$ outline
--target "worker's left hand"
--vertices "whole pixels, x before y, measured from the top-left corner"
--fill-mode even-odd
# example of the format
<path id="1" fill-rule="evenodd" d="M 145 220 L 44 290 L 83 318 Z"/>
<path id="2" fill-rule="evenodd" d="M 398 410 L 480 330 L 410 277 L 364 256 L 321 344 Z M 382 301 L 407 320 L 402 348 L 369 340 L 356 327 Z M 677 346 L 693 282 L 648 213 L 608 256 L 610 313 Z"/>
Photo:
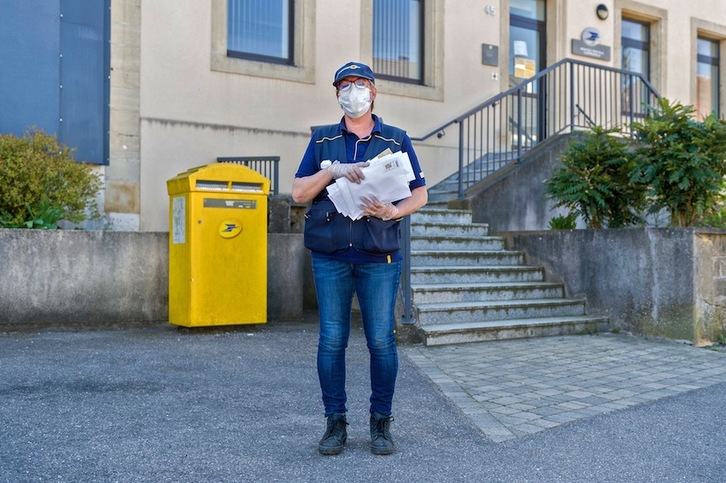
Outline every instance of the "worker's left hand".
<path id="1" fill-rule="evenodd" d="M 366 216 L 378 217 L 385 221 L 393 219 L 397 217 L 399 213 L 399 209 L 390 202 L 384 203 L 379 200 L 373 195 L 361 196 L 362 205 L 360 206 Z"/>

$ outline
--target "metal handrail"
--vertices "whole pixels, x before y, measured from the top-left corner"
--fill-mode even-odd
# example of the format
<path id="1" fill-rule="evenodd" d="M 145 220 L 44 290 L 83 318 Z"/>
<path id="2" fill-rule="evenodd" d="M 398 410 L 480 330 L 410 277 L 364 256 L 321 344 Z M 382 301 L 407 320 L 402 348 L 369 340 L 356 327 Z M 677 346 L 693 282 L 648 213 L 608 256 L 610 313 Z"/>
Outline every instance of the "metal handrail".
<path id="1" fill-rule="evenodd" d="M 415 323 L 412 304 L 412 294 L 410 293 L 411 281 L 411 245 L 410 241 L 411 221 L 411 216 L 409 215 L 404 217 L 401 223 L 402 241 L 401 245 L 402 263 L 401 285 L 402 293 L 403 310 L 402 321 L 403 325 L 411 325 Z"/>
<path id="2" fill-rule="evenodd" d="M 554 135 L 599 125 L 610 128 L 620 128 L 624 134 L 632 134 L 631 127 L 636 118 L 646 117 L 649 108 L 660 96 L 650 83 L 639 73 L 571 59 L 563 59 L 541 71 L 531 78 L 487 100 L 421 137 L 411 137 L 412 142 L 422 142 L 435 135 L 441 138 L 446 128 L 455 124 L 459 125 L 457 167 L 458 199 L 464 198 L 468 190 L 501 169 L 521 161 L 528 151 Z M 406 278 L 404 273 L 402 288 L 404 307 L 403 323 L 414 323 L 410 275 Z M 402 228 L 402 246 L 405 268 L 410 266 L 410 222 Z"/>
<path id="3" fill-rule="evenodd" d="M 458 152 L 459 198 L 465 198 L 465 191 L 496 171 L 513 162 L 519 162 L 525 153 L 553 135 L 598 124 L 608 127 L 620 127 L 628 134 L 635 118 L 644 117 L 650 104 L 660 96 L 650 83 L 639 73 L 571 59 L 563 59 L 514 87 L 487 100 L 421 137 L 412 137 L 411 141 L 420 142 L 441 133 L 454 124 L 459 126 Z"/>

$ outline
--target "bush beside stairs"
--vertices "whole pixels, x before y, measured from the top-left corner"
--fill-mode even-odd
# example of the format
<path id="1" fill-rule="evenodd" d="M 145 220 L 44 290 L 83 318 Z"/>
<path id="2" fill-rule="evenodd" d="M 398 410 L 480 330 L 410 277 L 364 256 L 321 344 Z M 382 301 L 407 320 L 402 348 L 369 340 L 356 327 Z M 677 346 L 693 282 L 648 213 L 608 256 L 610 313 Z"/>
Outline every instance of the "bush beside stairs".
<path id="1" fill-rule="evenodd" d="M 587 315 L 585 299 L 565 298 L 563 284 L 545 281 L 544 268 L 525 265 L 525 258 L 523 252 L 505 249 L 503 238 L 488 235 L 488 225 L 472 222 L 471 211 L 447 209 L 444 204 L 434 202 L 411 216 L 411 285 L 416 323 L 427 346 L 506 339 L 586 333 L 608 330 L 608 318 Z"/>

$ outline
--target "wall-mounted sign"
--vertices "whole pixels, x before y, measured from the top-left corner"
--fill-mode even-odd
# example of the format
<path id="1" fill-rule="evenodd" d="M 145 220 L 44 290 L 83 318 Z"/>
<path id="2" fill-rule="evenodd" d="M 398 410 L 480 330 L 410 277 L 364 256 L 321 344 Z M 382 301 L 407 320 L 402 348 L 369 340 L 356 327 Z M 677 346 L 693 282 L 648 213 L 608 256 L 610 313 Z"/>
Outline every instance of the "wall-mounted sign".
<path id="1" fill-rule="evenodd" d="M 482 65 L 499 66 L 498 57 L 499 55 L 498 50 L 498 46 L 490 44 L 482 44 Z"/>
<path id="2" fill-rule="evenodd" d="M 593 27 L 588 27 L 583 30 L 580 39 L 572 39 L 572 52 L 573 54 L 585 56 L 608 61 L 611 59 L 611 51 L 610 47 L 600 45 L 601 36 L 599 30 Z"/>
<path id="3" fill-rule="evenodd" d="M 598 45 L 600 42 L 601 37 L 600 33 L 598 29 L 593 27 L 588 27 L 583 30 L 581 35 L 581 39 L 584 44 L 591 47 Z"/>
<path id="4" fill-rule="evenodd" d="M 586 44 L 581 40 L 577 39 L 572 39 L 572 54 L 585 56 L 607 61 L 611 60 L 611 48 L 608 46 L 594 45 L 596 46 L 590 46 Z"/>

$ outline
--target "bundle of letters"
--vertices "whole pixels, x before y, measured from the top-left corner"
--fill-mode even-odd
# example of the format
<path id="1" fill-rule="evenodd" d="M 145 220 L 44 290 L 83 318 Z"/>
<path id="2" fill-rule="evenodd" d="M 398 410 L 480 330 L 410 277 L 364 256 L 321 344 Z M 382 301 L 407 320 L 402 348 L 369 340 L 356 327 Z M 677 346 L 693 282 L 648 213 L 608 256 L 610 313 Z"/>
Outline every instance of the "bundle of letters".
<path id="1" fill-rule="evenodd" d="M 360 183 L 352 183 L 344 177 L 338 178 L 335 183 L 330 185 L 327 189 L 329 197 L 340 213 L 354 220 L 360 219 L 363 215 L 361 207 L 361 196 L 374 196 L 383 203 L 399 201 L 410 196 L 409 182 L 415 179 L 408 154 L 403 152 L 397 152 L 388 154 L 383 153 L 377 157 L 369 160 L 369 166 L 361 168 L 365 177 Z"/>

